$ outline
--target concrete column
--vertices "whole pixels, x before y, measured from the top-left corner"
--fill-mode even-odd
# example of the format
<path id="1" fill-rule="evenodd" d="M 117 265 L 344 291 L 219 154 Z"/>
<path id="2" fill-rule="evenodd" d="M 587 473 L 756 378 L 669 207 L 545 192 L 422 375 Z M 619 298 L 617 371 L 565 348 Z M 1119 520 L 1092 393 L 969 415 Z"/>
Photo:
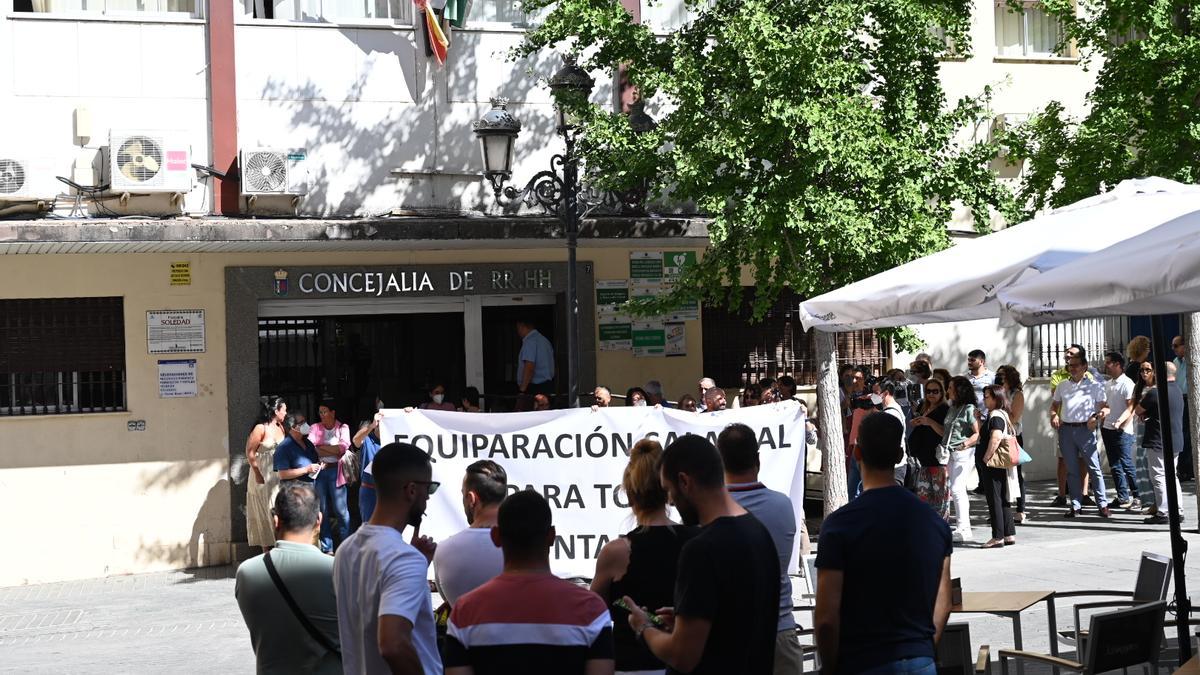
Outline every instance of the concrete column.
<path id="1" fill-rule="evenodd" d="M 206 4 L 208 67 L 207 71 L 211 157 L 212 166 L 222 172 L 232 172 L 236 167 L 238 147 L 237 128 L 234 3 L 230 0 L 222 0 Z M 240 182 L 232 176 L 227 179 L 213 178 L 213 207 L 216 214 L 232 215 L 239 211 Z"/>

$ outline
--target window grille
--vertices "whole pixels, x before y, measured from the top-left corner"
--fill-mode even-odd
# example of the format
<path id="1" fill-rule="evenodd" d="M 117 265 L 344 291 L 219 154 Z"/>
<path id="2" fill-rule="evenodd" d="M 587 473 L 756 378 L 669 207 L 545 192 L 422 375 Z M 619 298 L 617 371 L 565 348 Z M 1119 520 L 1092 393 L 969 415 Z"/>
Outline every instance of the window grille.
<path id="1" fill-rule="evenodd" d="M 704 373 L 696 375 L 712 377 L 720 386 L 728 388 L 741 387 L 766 377 L 793 376 L 800 385 L 814 385 L 818 375 L 814 333 L 804 331 L 799 318 L 799 298 L 794 294 L 784 293 L 761 321 L 751 322 L 751 304 L 755 290 L 750 286 L 744 290 L 744 299 L 738 311 L 730 312 L 723 306 L 704 306 L 703 314 Z M 836 334 L 839 363 L 850 363 L 866 367 L 878 373 L 885 368 L 888 350 L 871 329 Z"/>
<path id="2" fill-rule="evenodd" d="M 1114 351 L 1124 354 L 1131 335 L 1128 318 L 1124 317 L 1106 317 L 1100 318 L 1082 319 L 1033 327 L 1029 328 L 1029 347 L 1030 377 L 1049 377 L 1053 372 L 1066 366 L 1064 350 L 1072 344 L 1078 344 L 1084 348 L 1090 365 L 1101 369 L 1105 352 Z"/>
<path id="3" fill-rule="evenodd" d="M 119 297 L 92 298 L 0 299 L 0 415 L 44 415 L 127 410 L 123 299 Z"/>

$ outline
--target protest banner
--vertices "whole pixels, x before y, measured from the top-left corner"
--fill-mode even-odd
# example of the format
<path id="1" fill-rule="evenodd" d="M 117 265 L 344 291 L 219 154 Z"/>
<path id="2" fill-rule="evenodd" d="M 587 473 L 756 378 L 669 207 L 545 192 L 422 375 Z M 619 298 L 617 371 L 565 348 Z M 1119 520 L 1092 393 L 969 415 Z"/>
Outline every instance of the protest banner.
<path id="1" fill-rule="evenodd" d="M 749 425 L 760 438 L 761 483 L 791 496 L 798 520 L 802 515 L 804 488 L 805 417 L 796 402 L 788 402 L 701 414 L 652 407 L 588 408 L 519 413 L 465 413 L 417 410 L 385 409 L 380 431 L 381 443 L 408 442 L 430 454 L 434 479 L 443 487 L 430 499 L 420 532 L 439 541 L 467 527 L 460 486 L 467 467 L 476 460 L 491 459 L 507 471 L 510 492 L 531 487 L 549 500 L 557 535 L 551 554 L 552 569 L 561 576 L 593 576 L 598 550 L 608 541 L 636 527 L 620 485 L 630 449 L 640 438 L 655 438 L 665 447 L 677 437 L 689 433 L 706 436 L 715 443 L 717 434 L 729 423 L 740 422 Z"/>

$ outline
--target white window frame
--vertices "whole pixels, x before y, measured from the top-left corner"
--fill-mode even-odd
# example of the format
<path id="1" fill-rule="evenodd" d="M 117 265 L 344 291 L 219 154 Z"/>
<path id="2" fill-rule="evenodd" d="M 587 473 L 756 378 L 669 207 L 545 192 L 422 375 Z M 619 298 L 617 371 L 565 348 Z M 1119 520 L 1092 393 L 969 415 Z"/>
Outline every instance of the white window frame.
<path id="1" fill-rule="evenodd" d="M 1021 4 L 1023 9 L 1019 14 L 1010 10 L 1007 0 L 995 0 L 994 5 L 995 9 L 1002 9 L 1006 16 L 1016 14 L 1019 18 L 1019 40 L 1021 48 L 1021 54 L 1006 54 L 1000 53 L 1000 44 L 995 44 L 997 58 L 1037 59 L 1062 60 L 1074 60 L 1070 44 L 1066 45 L 1065 51 L 1049 52 L 1030 52 L 1031 45 L 1029 40 L 1030 26 L 1030 20 L 1029 9 L 1041 9 L 1042 3 L 1038 0 L 1022 0 Z M 997 17 L 994 29 L 994 44 L 1001 29 L 999 17 Z M 1061 22 L 1056 20 L 1060 39 L 1063 33 L 1063 28 Z M 996 14 L 994 9 L 993 14 L 994 18 Z"/>
<path id="2" fill-rule="evenodd" d="M 100 5 L 102 9 L 74 9 L 55 11 L 15 11 L 9 14 L 9 18 L 68 20 L 105 20 L 135 22 L 145 22 L 201 20 L 205 18 L 206 0 L 192 0 L 194 6 L 191 11 L 108 9 L 107 4 L 110 0 L 82 0 L 85 5 Z"/>
<path id="3" fill-rule="evenodd" d="M 270 24 L 292 26 L 356 26 L 379 27 L 393 29 L 412 29 L 414 21 L 415 13 L 411 0 L 398 0 L 398 4 L 403 16 L 393 17 L 329 17 L 325 9 L 325 0 L 310 0 L 319 6 L 319 18 L 263 18 L 254 16 L 254 7 L 264 5 L 273 0 L 244 0 L 240 3 L 243 17 L 237 22 L 253 25 Z M 294 4 L 301 4 L 305 0 L 286 0 Z"/>

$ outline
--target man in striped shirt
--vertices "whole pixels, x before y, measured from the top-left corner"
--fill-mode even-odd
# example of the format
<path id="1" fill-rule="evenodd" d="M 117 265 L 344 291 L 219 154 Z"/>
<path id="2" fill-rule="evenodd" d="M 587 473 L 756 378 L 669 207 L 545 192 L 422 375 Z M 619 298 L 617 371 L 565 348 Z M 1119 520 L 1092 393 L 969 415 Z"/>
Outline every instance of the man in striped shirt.
<path id="1" fill-rule="evenodd" d="M 555 540 L 550 508 L 544 497 L 528 489 L 509 496 L 500 504 L 496 527 L 492 528 L 492 540 L 504 553 L 503 573 L 460 598 L 449 619 L 444 659 L 447 675 L 483 675 L 521 673 L 525 675 L 607 675 L 614 672 L 611 618 L 603 599 L 589 590 L 553 576 L 549 566 L 549 550 Z"/>

